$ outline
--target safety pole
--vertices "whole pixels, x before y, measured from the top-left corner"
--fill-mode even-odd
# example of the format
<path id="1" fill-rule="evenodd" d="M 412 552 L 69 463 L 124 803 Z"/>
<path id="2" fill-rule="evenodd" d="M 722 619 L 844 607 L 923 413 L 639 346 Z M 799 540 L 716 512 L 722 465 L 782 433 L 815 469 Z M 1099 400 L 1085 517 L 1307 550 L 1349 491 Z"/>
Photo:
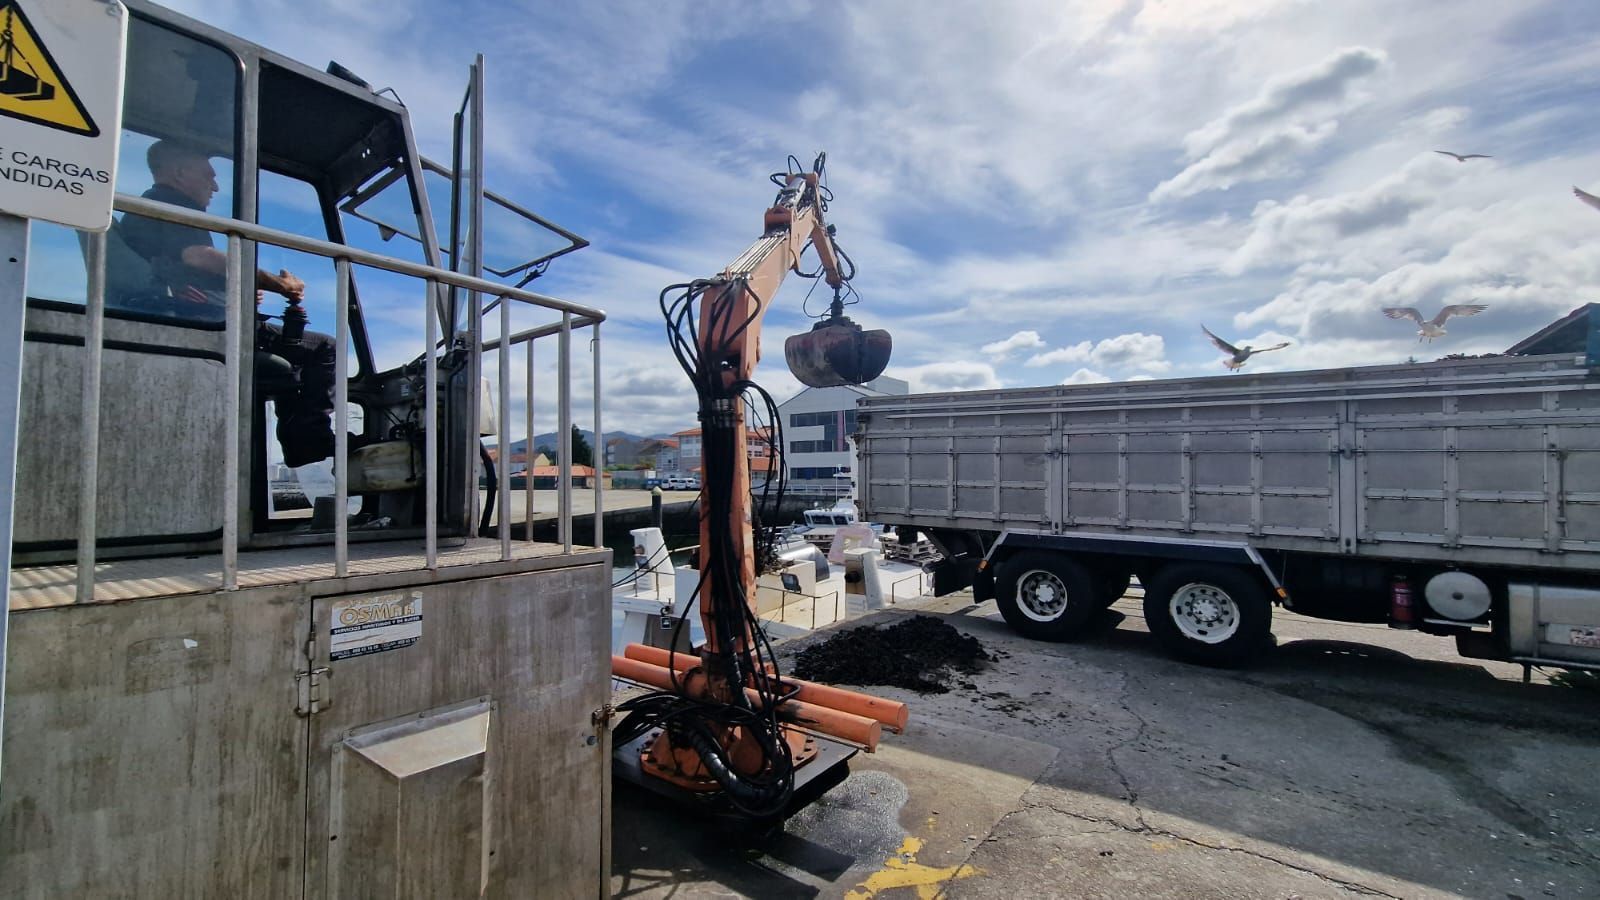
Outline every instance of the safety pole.
<path id="1" fill-rule="evenodd" d="M 427 283 L 425 371 L 425 420 L 424 441 L 425 451 L 425 565 L 431 571 L 438 567 L 438 436 L 438 348 L 439 312 L 436 297 L 436 282 L 430 279 Z"/>
<path id="2" fill-rule="evenodd" d="M 350 336 L 349 309 L 351 264 L 347 258 L 340 257 L 335 260 L 336 284 L 335 449 L 334 463 L 335 479 L 335 576 L 343 577 L 349 574 L 348 518 L 348 445 L 349 433 L 348 386 L 349 370 L 348 347 Z"/>
<path id="3" fill-rule="evenodd" d="M 222 589 L 228 591 L 238 590 L 239 501 L 241 423 L 243 308 L 244 285 L 242 239 L 236 234 L 228 234 L 224 294 L 224 337 L 225 354 L 224 417 L 227 424 L 225 436 L 223 478 Z"/>
<path id="4" fill-rule="evenodd" d="M 566 553 L 571 553 L 573 548 L 571 477 L 572 432 L 571 407 L 571 313 L 564 310 L 559 334 L 558 353 L 559 381 L 558 386 L 558 439 L 559 465 L 558 506 L 559 539 Z"/>
<path id="5" fill-rule="evenodd" d="M 525 511 L 525 527 L 524 540 L 532 542 L 534 529 L 534 470 L 535 448 L 534 399 L 534 371 L 535 367 L 534 346 L 534 339 L 530 337 L 525 341 L 526 349 L 525 421 L 525 484 L 524 489 Z"/>
<path id="6" fill-rule="evenodd" d="M 605 547 L 603 530 L 605 442 L 601 416 L 602 387 L 600 325 L 597 321 L 592 327 L 593 395 L 593 429 L 592 466 L 595 478 L 594 489 L 594 547 Z"/>
<path id="7" fill-rule="evenodd" d="M 96 559 L 99 422 L 103 356 L 105 263 L 106 237 L 103 232 L 88 236 L 87 270 L 89 278 L 85 317 L 85 361 L 82 377 L 81 459 L 78 498 L 78 529 L 75 603 L 93 602 L 94 596 Z"/>
<path id="8" fill-rule="evenodd" d="M 0 213 L 0 336 L 4 343 L 0 348 L 0 487 L 6 500 L 5 509 L 0 511 L 0 598 L 5 602 L 0 611 L 0 746 L 3 746 L 6 652 L 8 636 L 12 533 L 14 511 L 16 460 L 25 315 L 26 265 L 30 223 L 27 219 Z"/>
<path id="9" fill-rule="evenodd" d="M 499 394 L 497 432 L 500 489 L 497 499 L 498 534 L 502 561 L 512 557 L 511 548 L 510 520 L 511 504 L 510 453 L 511 440 L 510 436 L 511 366 L 512 361 L 510 303 L 506 297 L 499 297 L 500 340 L 497 358 L 498 390 Z"/>

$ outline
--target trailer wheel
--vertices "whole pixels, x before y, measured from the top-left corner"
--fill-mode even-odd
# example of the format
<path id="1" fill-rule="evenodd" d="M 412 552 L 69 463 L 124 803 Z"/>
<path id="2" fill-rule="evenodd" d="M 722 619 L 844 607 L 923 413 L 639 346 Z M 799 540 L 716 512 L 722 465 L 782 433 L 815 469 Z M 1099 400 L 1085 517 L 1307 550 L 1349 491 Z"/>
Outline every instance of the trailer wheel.
<path id="1" fill-rule="evenodd" d="M 996 599 L 1001 614 L 1012 629 L 1028 638 L 1050 641 L 1064 641 L 1073 638 L 1094 613 L 1101 608 L 1099 600 L 1104 590 L 1087 568 L 1059 554 L 1038 552 L 1025 552 L 1013 557 L 1001 565 L 997 574 Z"/>
<path id="2" fill-rule="evenodd" d="M 1267 647 L 1270 636 L 1271 602 L 1266 590 L 1251 573 L 1235 567 L 1208 565 L 1179 565 L 1159 570 L 1145 588 L 1144 610 L 1148 628 L 1169 653 L 1184 660 L 1205 665 L 1230 666 L 1243 664 Z"/>

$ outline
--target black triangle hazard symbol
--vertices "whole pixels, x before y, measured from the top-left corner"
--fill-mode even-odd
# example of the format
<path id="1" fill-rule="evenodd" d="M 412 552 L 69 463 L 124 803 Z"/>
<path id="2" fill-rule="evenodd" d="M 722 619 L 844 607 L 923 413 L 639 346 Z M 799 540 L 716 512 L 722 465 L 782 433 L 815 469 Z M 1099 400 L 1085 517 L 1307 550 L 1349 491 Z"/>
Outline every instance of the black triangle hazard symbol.
<path id="1" fill-rule="evenodd" d="M 0 114 L 36 124 L 90 137 L 98 136 L 100 131 L 48 50 L 40 40 L 22 9 L 20 0 L 0 0 Z"/>

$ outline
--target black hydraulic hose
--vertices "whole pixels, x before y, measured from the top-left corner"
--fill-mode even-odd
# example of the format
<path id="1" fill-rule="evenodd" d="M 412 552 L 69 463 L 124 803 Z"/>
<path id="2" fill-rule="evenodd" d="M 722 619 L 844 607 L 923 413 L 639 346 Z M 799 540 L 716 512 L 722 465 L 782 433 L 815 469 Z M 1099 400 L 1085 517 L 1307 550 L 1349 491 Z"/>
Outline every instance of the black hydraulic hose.
<path id="1" fill-rule="evenodd" d="M 786 778 L 776 781 L 762 783 L 747 778 L 734 771 L 725 759 L 726 752 L 701 722 L 686 722 L 679 731 L 679 736 L 685 739 L 696 752 L 707 771 L 715 779 L 735 805 L 748 814 L 756 816 L 770 815 L 779 811 L 792 795 L 792 782 Z M 775 753 L 767 734 L 751 730 L 760 736 L 764 757 L 773 762 Z"/>
<path id="2" fill-rule="evenodd" d="M 489 528 L 497 497 L 498 481 L 494 459 L 489 453 L 484 443 L 480 439 L 479 443 L 480 459 L 485 467 L 487 488 L 487 497 L 480 522 L 479 531 L 481 537 Z"/>

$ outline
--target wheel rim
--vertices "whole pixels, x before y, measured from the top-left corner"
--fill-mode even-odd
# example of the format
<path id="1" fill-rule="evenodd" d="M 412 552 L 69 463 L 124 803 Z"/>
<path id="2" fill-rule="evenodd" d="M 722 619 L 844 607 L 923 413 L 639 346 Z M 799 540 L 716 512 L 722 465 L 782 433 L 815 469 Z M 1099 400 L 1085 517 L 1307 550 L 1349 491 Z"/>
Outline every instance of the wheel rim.
<path id="1" fill-rule="evenodd" d="M 1239 606 L 1224 590 L 1212 584 L 1189 583 L 1175 591 L 1169 603 L 1170 618 L 1185 637 L 1207 644 L 1217 644 L 1232 638 L 1238 631 L 1240 624 Z"/>
<path id="2" fill-rule="evenodd" d="M 1055 573 L 1040 568 L 1024 573 L 1017 582 L 1017 607 L 1027 618 L 1040 622 L 1052 622 L 1060 617 L 1067 605 L 1067 592 L 1065 584 Z"/>

